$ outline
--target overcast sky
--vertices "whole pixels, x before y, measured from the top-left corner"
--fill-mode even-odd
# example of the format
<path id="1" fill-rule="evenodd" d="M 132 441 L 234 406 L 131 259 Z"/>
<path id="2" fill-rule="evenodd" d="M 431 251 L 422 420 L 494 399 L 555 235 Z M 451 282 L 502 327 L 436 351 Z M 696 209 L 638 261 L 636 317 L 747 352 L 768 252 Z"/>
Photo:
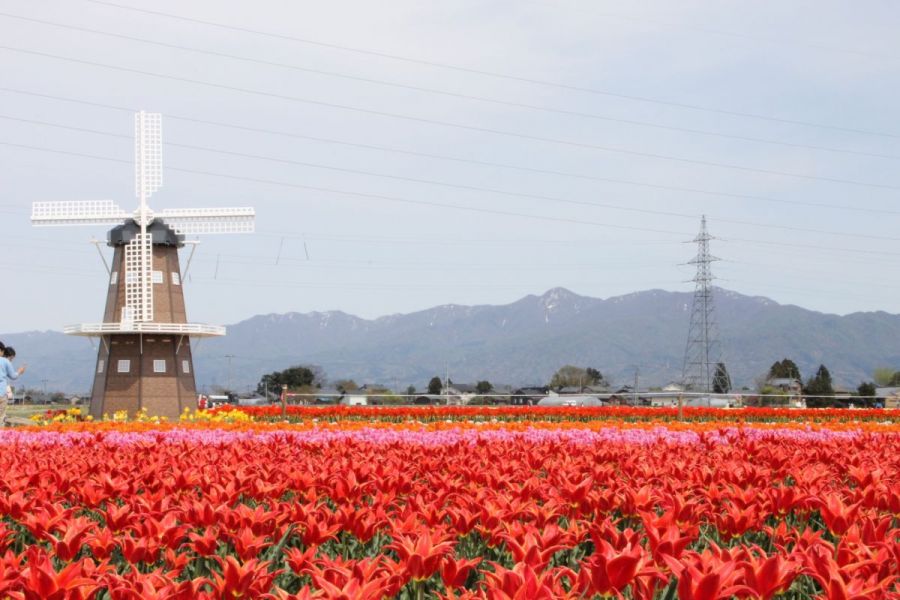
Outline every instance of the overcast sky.
<path id="1" fill-rule="evenodd" d="M 49 329 L 101 319 L 106 287 L 105 271 L 89 239 L 106 237 L 103 227 L 33 228 L 28 221 L 32 201 L 110 199 L 129 209 L 134 206 L 132 109 L 163 112 L 165 187 L 152 198 L 152 207 L 255 206 L 257 234 L 203 237 L 189 273 L 189 317 L 194 322 L 232 323 L 259 313 L 337 309 L 369 317 L 445 304 L 505 303 L 558 286 L 604 298 L 645 289 L 690 290 L 692 245 L 702 213 L 708 214 L 720 286 L 836 314 L 870 309 L 900 313 L 900 204 L 900 139 L 898 5 L 892 2 L 612 1 L 296 2 L 5 0 L 0 6 L 0 204 L 4 301 L 0 331 Z"/>

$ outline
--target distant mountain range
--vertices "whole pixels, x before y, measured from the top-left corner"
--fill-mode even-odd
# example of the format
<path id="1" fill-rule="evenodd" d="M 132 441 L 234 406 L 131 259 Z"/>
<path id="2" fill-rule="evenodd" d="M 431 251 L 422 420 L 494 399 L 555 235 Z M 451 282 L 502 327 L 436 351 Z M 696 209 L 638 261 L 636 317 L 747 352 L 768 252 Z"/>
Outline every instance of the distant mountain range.
<path id="1" fill-rule="evenodd" d="M 227 337 L 204 340 L 194 352 L 198 386 L 229 385 L 241 392 L 254 385 L 264 373 L 298 364 L 319 364 L 330 379 L 351 378 L 359 382 L 381 383 L 401 390 L 411 383 L 421 390 L 432 376 L 448 372 L 455 382 L 489 381 L 515 385 L 546 383 L 558 367 L 567 364 L 595 367 L 616 383 L 631 383 L 637 365 L 641 385 L 661 385 L 680 379 L 692 294 L 652 290 L 605 299 L 580 296 L 562 288 L 553 288 L 541 296 L 529 295 L 511 304 L 472 306 L 446 305 L 411 313 L 364 319 L 338 311 L 259 315 L 229 326 Z M 806 378 L 822 363 L 828 366 L 837 384 L 854 387 L 880 366 L 900 367 L 900 315 L 877 312 L 831 315 L 719 289 L 715 299 L 726 362 L 736 386 L 752 386 L 774 361 L 792 357 Z M 96 352 L 85 340 L 51 332 L 25 332 L 0 336 L 18 349 L 20 359 L 31 366 L 24 384 L 38 389 L 44 379 L 48 390 L 84 391 L 90 388 Z"/>

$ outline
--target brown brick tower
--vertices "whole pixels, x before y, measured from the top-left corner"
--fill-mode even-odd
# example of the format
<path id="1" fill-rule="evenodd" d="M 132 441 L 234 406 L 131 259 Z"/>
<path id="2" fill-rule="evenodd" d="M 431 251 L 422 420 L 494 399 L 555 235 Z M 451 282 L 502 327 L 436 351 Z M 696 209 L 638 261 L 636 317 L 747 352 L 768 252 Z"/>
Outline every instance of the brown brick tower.
<path id="1" fill-rule="evenodd" d="M 185 408 L 195 408 L 196 390 L 189 335 L 175 327 L 161 327 L 158 333 L 119 333 L 102 336 L 97 361 L 91 400 L 91 414 L 95 419 L 124 409 L 132 414 L 141 409 L 147 409 L 148 413 L 176 419 Z M 152 237 L 153 252 L 152 265 L 152 278 L 154 289 L 154 319 L 168 325 L 187 325 L 187 321 L 177 248 L 183 246 L 183 238 L 162 223 L 154 223 L 148 230 Z M 125 308 L 125 282 L 127 275 L 124 258 L 125 247 L 140 230 L 133 221 L 109 231 L 108 244 L 114 248 L 109 288 L 103 322 L 114 325 Z"/>
<path id="2" fill-rule="evenodd" d="M 162 186 L 161 135 L 161 118 L 159 114 L 141 112 L 135 115 L 135 193 L 139 200 L 138 208 L 129 214 L 111 201 L 43 202 L 33 205 L 32 224 L 42 226 L 83 225 L 119 225 L 108 232 L 108 245 L 114 249 L 103 322 L 65 327 L 66 334 L 101 338 L 89 410 L 94 418 L 124 410 L 131 415 L 145 408 L 150 415 L 177 419 L 184 409 L 196 407 L 196 392 L 190 338 L 225 335 L 225 327 L 188 323 L 186 313 L 178 251 L 185 243 L 185 234 L 251 233 L 254 229 L 255 211 L 251 208 L 170 209 L 153 212 L 146 200 Z"/>

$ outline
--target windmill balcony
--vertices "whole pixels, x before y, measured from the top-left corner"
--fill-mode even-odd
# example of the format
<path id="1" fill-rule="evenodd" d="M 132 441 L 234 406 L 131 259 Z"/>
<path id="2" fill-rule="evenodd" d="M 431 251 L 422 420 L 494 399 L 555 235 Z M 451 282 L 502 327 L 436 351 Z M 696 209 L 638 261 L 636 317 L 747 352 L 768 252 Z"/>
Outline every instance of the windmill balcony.
<path id="1" fill-rule="evenodd" d="M 166 334 L 185 335 L 191 337 L 211 337 L 222 336 L 226 334 L 226 330 L 224 326 L 184 323 L 129 322 L 106 322 L 104 323 L 92 323 L 73 325 L 64 328 L 64 333 L 68 335 L 85 336 L 98 336 L 122 334 Z"/>

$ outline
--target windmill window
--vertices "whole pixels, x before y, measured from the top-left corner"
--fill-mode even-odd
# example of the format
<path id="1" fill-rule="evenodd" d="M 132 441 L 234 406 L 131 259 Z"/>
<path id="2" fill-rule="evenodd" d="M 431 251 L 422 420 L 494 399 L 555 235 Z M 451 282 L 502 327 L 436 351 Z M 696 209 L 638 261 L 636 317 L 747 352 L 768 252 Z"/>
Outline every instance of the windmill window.
<path id="1" fill-rule="evenodd" d="M 117 368 L 118 373 L 130 373 L 130 365 L 131 361 L 127 359 L 123 359 L 118 361 Z"/>
<path id="2" fill-rule="evenodd" d="M 171 276 L 172 285 L 180 285 L 180 274 L 177 272 L 173 272 L 172 271 Z"/>
<path id="3" fill-rule="evenodd" d="M 97 368 L 97 373 L 99 374 L 103 373 L 105 365 L 105 361 L 103 359 L 99 359 L 98 361 Z"/>
<path id="4" fill-rule="evenodd" d="M 184 374 L 190 374 L 190 362 L 187 360 L 183 360 L 182 363 L 182 369 Z"/>
<path id="5" fill-rule="evenodd" d="M 164 360 L 158 359 L 153 361 L 153 369 L 154 373 L 166 373 L 166 361 Z"/>
<path id="6" fill-rule="evenodd" d="M 116 285 L 118 281 L 118 271 L 114 271 L 111 275 L 110 280 L 110 285 Z"/>
<path id="7" fill-rule="evenodd" d="M 128 284 L 132 284 L 137 282 L 137 273 L 133 271 L 126 271 L 125 276 L 125 282 Z"/>
<path id="8" fill-rule="evenodd" d="M 162 284 L 163 282 L 163 272 L 161 271 L 154 271 L 156 270 L 152 271 L 152 282 L 155 284 Z"/>

